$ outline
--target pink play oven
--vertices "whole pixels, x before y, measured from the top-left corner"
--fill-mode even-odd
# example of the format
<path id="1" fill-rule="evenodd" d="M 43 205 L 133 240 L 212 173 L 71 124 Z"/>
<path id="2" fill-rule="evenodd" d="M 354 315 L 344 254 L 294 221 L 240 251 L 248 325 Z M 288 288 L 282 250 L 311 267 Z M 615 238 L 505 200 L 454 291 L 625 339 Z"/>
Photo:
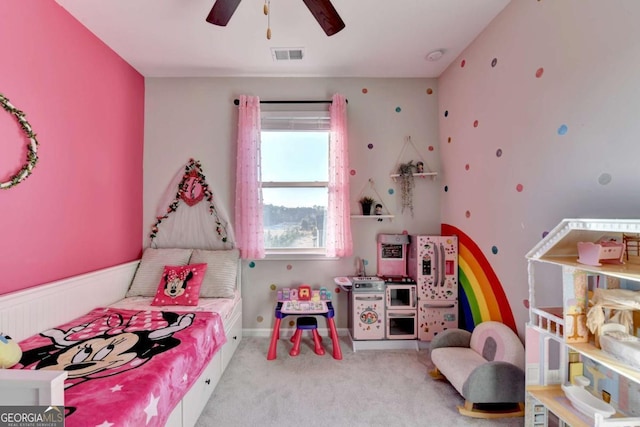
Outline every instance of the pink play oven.
<path id="1" fill-rule="evenodd" d="M 377 237 L 377 276 L 386 278 L 395 277 L 402 278 L 407 276 L 407 249 L 409 242 L 409 236 L 404 234 L 379 234 Z"/>

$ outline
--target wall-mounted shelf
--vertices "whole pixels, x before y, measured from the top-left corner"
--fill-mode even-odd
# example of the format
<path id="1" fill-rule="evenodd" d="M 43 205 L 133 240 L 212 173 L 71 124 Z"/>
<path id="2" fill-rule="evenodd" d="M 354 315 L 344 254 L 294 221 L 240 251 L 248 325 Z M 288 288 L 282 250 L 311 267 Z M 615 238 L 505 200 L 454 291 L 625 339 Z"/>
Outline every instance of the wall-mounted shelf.
<path id="1" fill-rule="evenodd" d="M 437 176 L 437 172 L 426 172 L 424 173 L 412 173 L 413 177 L 425 178 L 430 177 L 428 178 L 435 179 Z M 397 178 L 401 176 L 400 174 L 391 174 L 390 176 L 394 181 L 394 183 L 397 179 Z"/>
<path id="2" fill-rule="evenodd" d="M 417 172 L 412 174 L 413 177 L 417 177 L 424 178 L 429 177 L 434 180 L 437 175 L 437 172 L 432 172 L 429 166 L 425 160 L 420 153 L 417 147 L 413 142 L 410 136 L 406 136 L 405 141 L 396 161 L 396 169 L 401 165 L 401 161 L 406 150 L 409 145 L 411 146 L 417 155 L 420 163 L 422 163 L 423 172 Z M 394 181 L 402 175 L 397 173 L 393 173 L 389 175 Z"/>
<path id="3" fill-rule="evenodd" d="M 356 219 L 362 219 L 360 218 L 369 219 L 376 219 L 380 220 L 385 219 L 393 219 L 395 215 L 350 215 L 351 218 Z"/>
<path id="4" fill-rule="evenodd" d="M 368 178 L 368 184 L 369 190 L 375 194 L 377 198 L 376 201 L 382 205 L 382 212 L 385 214 L 379 215 L 372 214 L 370 215 L 350 215 L 351 218 L 374 218 L 381 222 L 384 219 L 392 219 L 394 216 L 389 211 L 383 199 L 380 194 L 375 187 L 374 179 Z M 365 185 L 358 195 L 358 199 L 363 196 L 367 187 L 367 183 Z"/>

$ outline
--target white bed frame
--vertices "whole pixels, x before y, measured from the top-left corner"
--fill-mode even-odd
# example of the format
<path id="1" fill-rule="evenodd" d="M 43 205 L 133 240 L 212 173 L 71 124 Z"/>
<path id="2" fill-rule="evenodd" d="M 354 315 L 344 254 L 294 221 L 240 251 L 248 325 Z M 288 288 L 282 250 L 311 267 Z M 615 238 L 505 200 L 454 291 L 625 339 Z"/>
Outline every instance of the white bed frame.
<path id="1" fill-rule="evenodd" d="M 10 335 L 15 341 L 20 341 L 47 329 L 60 325 L 83 315 L 95 308 L 112 304 L 124 297 L 135 273 L 139 261 L 134 261 L 112 267 L 0 296 L 0 331 Z M 227 342 L 214 356 L 202 374 L 172 412 L 166 425 L 172 427 L 190 427 L 194 426 L 234 353 L 242 338 L 242 300 L 240 300 L 230 317 L 224 323 Z M 15 396 L 25 396 L 16 392 L 16 382 L 12 383 L 11 388 L 2 388 L 3 376 L 10 371 L 0 370 L 0 401 L 4 404 L 39 405 L 41 401 L 27 402 L 14 402 Z M 36 377 L 32 380 L 24 380 L 22 387 L 29 389 L 43 388 L 43 392 L 51 393 L 50 385 L 41 386 L 42 380 L 36 371 L 29 371 Z M 237 288 L 241 291 L 240 266 L 238 266 Z M 57 401 L 49 404 L 59 405 Z"/>

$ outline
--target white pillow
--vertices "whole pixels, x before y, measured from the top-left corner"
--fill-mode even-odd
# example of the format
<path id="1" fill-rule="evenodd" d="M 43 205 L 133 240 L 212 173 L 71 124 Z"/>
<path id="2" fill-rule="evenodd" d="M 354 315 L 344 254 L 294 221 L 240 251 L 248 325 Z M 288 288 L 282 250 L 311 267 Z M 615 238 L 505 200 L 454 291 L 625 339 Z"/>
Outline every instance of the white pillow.
<path id="1" fill-rule="evenodd" d="M 146 248 L 143 254 L 139 265 L 131 285 L 126 295 L 127 297 L 136 296 L 143 296 L 152 297 L 156 295 L 156 292 L 162 276 L 165 266 L 183 266 L 188 264 L 192 249 L 166 248 L 155 249 L 153 248 Z"/>
<path id="2" fill-rule="evenodd" d="M 239 249 L 223 250 L 204 250 L 194 249 L 190 260 L 190 264 L 197 264 L 204 263 L 208 264 L 204 279 L 200 289 L 200 297 L 207 298 L 230 298 L 234 297 L 234 291 L 236 288 L 236 284 L 238 268 Z"/>

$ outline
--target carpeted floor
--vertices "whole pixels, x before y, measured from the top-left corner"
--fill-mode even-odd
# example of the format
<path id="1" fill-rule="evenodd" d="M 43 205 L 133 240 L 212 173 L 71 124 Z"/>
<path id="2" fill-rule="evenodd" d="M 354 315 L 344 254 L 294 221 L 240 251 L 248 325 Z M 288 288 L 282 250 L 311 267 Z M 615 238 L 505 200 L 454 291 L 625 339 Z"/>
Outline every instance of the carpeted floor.
<path id="1" fill-rule="evenodd" d="M 445 381 L 434 380 L 427 374 L 432 367 L 426 350 L 359 351 L 354 353 L 344 338 L 342 342 L 343 360 L 334 360 L 331 355 L 331 347 L 325 338 L 325 356 L 318 356 L 313 351 L 310 338 L 305 337 L 299 357 L 290 357 L 288 352 L 292 345 L 287 340 L 280 340 L 277 360 L 266 360 L 269 338 L 244 337 L 239 347 L 197 423 L 197 427 L 274 426 L 282 427 L 297 426 L 322 427 L 421 426 L 445 427 L 462 426 L 524 426 L 524 418 L 510 418 L 495 420 L 474 419 L 460 415 L 455 406 L 465 403 L 454 388 Z"/>

